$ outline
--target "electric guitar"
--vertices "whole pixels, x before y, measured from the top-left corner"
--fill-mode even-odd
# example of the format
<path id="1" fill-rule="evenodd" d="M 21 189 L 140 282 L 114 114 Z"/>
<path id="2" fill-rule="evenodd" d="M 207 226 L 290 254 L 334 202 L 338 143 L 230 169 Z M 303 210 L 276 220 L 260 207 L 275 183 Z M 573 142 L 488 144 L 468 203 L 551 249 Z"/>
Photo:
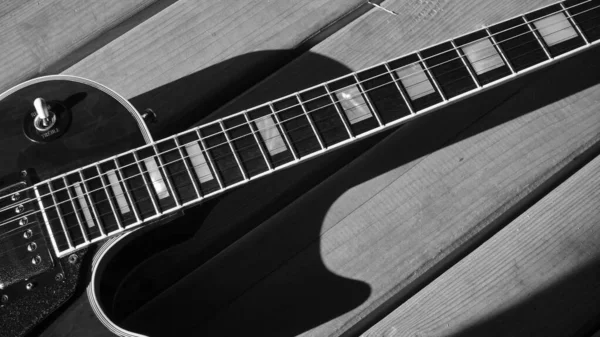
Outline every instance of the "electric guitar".
<path id="1" fill-rule="evenodd" d="M 93 259 L 87 292 L 96 316 L 114 333 L 125 336 L 141 336 L 116 324 L 107 290 L 110 282 L 104 271 L 114 255 L 153 224 L 168 222 L 174 215 L 223 192 L 381 131 L 405 123 L 437 109 L 558 61 L 590 48 L 600 40 L 600 0 L 566 0 L 330 81 L 157 141 L 153 140 L 140 113 L 125 99 L 101 84 L 79 77 L 59 75 L 36 78 L 23 83 L 0 95 L 0 236 L 0 336 L 22 336 L 62 305 L 73 293 L 83 277 L 88 246 L 101 244 Z"/>

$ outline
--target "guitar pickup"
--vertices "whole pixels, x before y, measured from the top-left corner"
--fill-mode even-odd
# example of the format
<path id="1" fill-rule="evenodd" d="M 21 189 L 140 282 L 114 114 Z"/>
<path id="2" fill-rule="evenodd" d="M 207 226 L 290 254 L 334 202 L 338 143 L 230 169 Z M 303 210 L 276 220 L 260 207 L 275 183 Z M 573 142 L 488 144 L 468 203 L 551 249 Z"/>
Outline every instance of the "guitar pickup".
<path id="1" fill-rule="evenodd" d="M 0 179 L 0 289 L 24 279 L 28 279 L 53 267 L 53 261 L 47 246 L 42 226 L 38 214 L 38 203 L 32 190 L 27 188 L 32 185 L 31 179 L 32 171 L 30 170 L 7 176 Z"/>

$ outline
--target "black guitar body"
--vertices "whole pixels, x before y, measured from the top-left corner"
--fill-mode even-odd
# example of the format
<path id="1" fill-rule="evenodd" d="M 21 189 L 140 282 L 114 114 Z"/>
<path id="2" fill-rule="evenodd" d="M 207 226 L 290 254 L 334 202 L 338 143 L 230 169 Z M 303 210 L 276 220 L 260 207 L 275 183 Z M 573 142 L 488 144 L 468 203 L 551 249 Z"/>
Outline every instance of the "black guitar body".
<path id="1" fill-rule="evenodd" d="M 413 162 L 441 148 L 597 83 L 593 68 L 577 67 L 572 64 L 590 65 L 597 57 L 597 50 L 584 58 L 562 63 L 562 72 L 574 78 L 563 83 L 579 83 L 575 86 L 541 86 L 526 92 L 534 98 L 525 104 L 511 98 L 531 80 L 532 72 L 599 44 L 597 21 L 599 7 L 587 0 L 583 8 L 565 2 L 573 12 L 568 22 L 558 4 L 503 22 L 427 49 L 348 75 L 327 82 L 199 126 L 154 142 L 141 116 L 127 100 L 100 84 L 78 77 L 58 75 L 32 79 L 0 95 L 0 337 L 25 336 L 85 286 L 91 307 L 99 320 L 112 332 L 120 336 L 226 335 L 297 336 L 356 309 L 372 295 L 368 283 L 336 274 L 322 261 L 320 240 L 330 207 L 346 192 L 393 169 Z M 551 19 L 572 28 L 565 41 L 544 40 L 533 28 L 549 11 L 559 13 Z M 358 157 L 352 171 L 346 171 L 313 191 L 309 191 L 396 130 L 402 124 L 403 132 L 380 143 L 371 157 Z M 491 67 L 480 75 L 476 63 L 490 57 L 470 49 L 475 42 L 495 56 Z M 345 324 L 379 316 L 386 310 L 364 308 Z M 400 291 L 390 289 L 369 307 L 391 294 L 397 299 L 419 289 L 411 284 Z M 344 248 L 332 256 L 339 259 L 350 246 L 359 249 L 368 242 L 348 246 L 331 242 L 328 249 Z M 341 238 L 360 235 L 360 226 L 340 227 Z M 438 272 L 436 266 L 419 277 L 419 285 Z M 500 114 L 494 110 L 511 99 L 509 114 Z M 434 120 L 432 111 L 448 109 Z M 519 76 L 512 87 L 500 85 Z M 494 115 L 475 127 L 485 113 Z M 468 103 L 462 100 L 477 94 L 479 98 Z M 509 46 L 529 44 L 531 50 Z M 183 221 L 171 221 L 186 211 Z M 335 333 L 349 333 L 341 325 Z M 259 179 L 270 173 L 277 179 Z M 351 329 L 363 329 L 365 320 Z M 370 163 L 370 158 L 382 158 L 386 159 Z M 86 185 L 95 181 L 93 190 Z"/>
<path id="2" fill-rule="evenodd" d="M 97 161 L 144 144 L 151 139 L 141 117 L 130 104 L 110 90 L 94 82 L 72 76 L 48 76 L 23 83 L 0 96 L 0 141 L 3 145 L 0 149 L 0 196 L 9 196 L 25 186 Z M 77 288 L 85 286 L 86 274 L 90 271 L 84 263 L 91 260 L 84 248 L 62 258 L 56 258 L 39 213 L 32 209 L 17 210 L 21 202 L 33 196 L 20 196 L 1 199 L 0 204 L 0 264 L 0 336 L 20 336 L 25 334 L 70 298 Z M 32 101 L 42 96 L 57 113 L 58 121 L 50 130 L 32 135 L 32 117 L 35 111 Z M 27 218 L 28 223 L 23 226 L 6 220 Z"/>
<path id="3" fill-rule="evenodd" d="M 38 204 L 16 213 L 20 203 L 36 199 L 36 195 L 28 195 L 12 201 L 15 192 L 33 184 L 97 162 L 151 142 L 152 138 L 141 116 L 130 103 L 111 90 L 99 84 L 82 78 L 58 75 L 39 78 L 26 82 L 0 95 L 0 144 L 11 144 L 0 148 L 0 285 L 0 337 L 25 336 L 28 332 L 41 333 L 50 320 L 43 321 L 75 295 L 86 291 L 93 311 L 107 329 L 119 336 L 171 336 L 174 330 L 179 333 L 196 332 L 215 312 L 212 278 L 192 290 L 194 295 L 184 291 L 168 301 L 173 302 L 168 308 L 153 304 L 154 298 L 220 252 L 231 243 L 284 207 L 389 133 L 385 132 L 304 164 L 276 173 L 279 178 L 252 181 L 245 187 L 202 201 L 202 206 L 186 208 L 186 216 L 176 219 L 183 213 L 175 212 L 165 215 L 148 226 L 140 226 L 93 245 L 90 250 L 82 249 L 58 258 L 50 238 L 45 219 L 40 214 Z M 340 293 L 335 306 L 322 312 L 316 311 L 304 315 L 305 326 L 281 323 L 294 331 L 301 331 L 337 316 L 358 305 L 368 296 L 369 287 L 362 282 L 344 278 L 329 272 L 315 249 L 314 278 L 328 294 Z M 60 119 L 53 128 L 42 135 L 31 127 L 35 110 L 32 102 L 39 97 L 44 98 Z M 296 289 L 308 307 L 320 294 L 301 295 L 303 291 L 311 292 L 314 287 L 308 286 Z M 193 313 L 178 305 L 180 297 L 195 298 Z M 302 236 L 319 232 L 319 222 L 301 228 Z M 28 222 L 22 226 L 18 220 L 27 216 Z M 156 313 L 160 313 L 162 321 L 153 322 Z M 29 229 L 34 234 L 26 238 L 22 235 Z M 35 243 L 37 249 L 29 250 L 31 243 Z M 141 307 L 148 310 L 136 316 Z M 305 176 L 306 171 L 319 173 Z M 32 264 L 38 255 L 41 261 Z M 190 320 L 186 315 L 192 315 L 196 320 Z M 231 277 L 227 274 L 220 279 Z"/>

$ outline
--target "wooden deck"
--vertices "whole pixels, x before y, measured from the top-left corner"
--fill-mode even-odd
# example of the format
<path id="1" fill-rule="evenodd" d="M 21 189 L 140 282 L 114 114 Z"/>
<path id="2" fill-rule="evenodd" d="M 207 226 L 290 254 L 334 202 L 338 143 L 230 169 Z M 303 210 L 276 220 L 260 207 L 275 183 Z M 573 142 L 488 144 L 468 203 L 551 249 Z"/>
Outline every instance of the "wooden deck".
<path id="1" fill-rule="evenodd" d="M 600 188 L 598 180 L 600 125 L 600 52 L 597 48 L 570 59 L 325 156 L 252 183 L 209 203 L 203 210 L 191 210 L 188 221 L 204 221 L 203 226 L 187 241 L 151 258 L 135 272 L 139 279 L 123 286 L 139 293 L 147 303 L 128 316 L 127 325 L 144 325 L 147 333 L 177 334 L 177 327 L 198 321 L 198 335 L 241 336 L 377 336 L 484 335 L 589 336 L 599 329 Z M 554 2 L 547 0 L 410 1 L 390 0 L 381 3 L 397 16 L 357 0 L 207 1 L 96 1 L 8 1 L 0 3 L 1 90 L 37 75 L 63 73 L 86 77 L 116 89 L 139 109 L 154 108 L 160 121 L 150 126 L 155 137 L 165 136 L 320 82 Z M 51 321 L 42 336 L 111 336 L 93 315 L 84 295 Z M 142 285 L 155 278 L 155 264 L 173 265 L 172 271 L 141 293 Z M 169 316 L 169 307 L 195 308 Z M 168 324 L 155 318 L 162 307 Z M 172 260 L 184 252 L 190 259 L 183 261 Z"/>

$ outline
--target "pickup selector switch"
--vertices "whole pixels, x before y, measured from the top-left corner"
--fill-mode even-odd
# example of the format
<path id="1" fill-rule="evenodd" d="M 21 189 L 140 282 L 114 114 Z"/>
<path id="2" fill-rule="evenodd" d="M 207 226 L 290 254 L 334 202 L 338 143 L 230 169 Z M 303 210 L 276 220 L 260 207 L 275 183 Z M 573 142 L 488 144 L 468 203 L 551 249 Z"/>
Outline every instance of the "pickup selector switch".
<path id="1" fill-rule="evenodd" d="M 26 136 L 32 141 L 38 143 L 45 143 L 53 141 L 63 135 L 69 127 L 72 119 L 71 110 L 62 102 L 54 100 L 48 100 L 38 97 L 32 100 L 33 109 L 30 108 L 24 111 L 23 130 Z"/>
<path id="2" fill-rule="evenodd" d="M 37 130 L 41 132 L 45 132 L 51 129 L 55 125 L 56 121 L 56 114 L 53 113 L 46 102 L 43 98 L 36 98 L 33 104 L 37 115 L 34 119 L 34 125 Z"/>

